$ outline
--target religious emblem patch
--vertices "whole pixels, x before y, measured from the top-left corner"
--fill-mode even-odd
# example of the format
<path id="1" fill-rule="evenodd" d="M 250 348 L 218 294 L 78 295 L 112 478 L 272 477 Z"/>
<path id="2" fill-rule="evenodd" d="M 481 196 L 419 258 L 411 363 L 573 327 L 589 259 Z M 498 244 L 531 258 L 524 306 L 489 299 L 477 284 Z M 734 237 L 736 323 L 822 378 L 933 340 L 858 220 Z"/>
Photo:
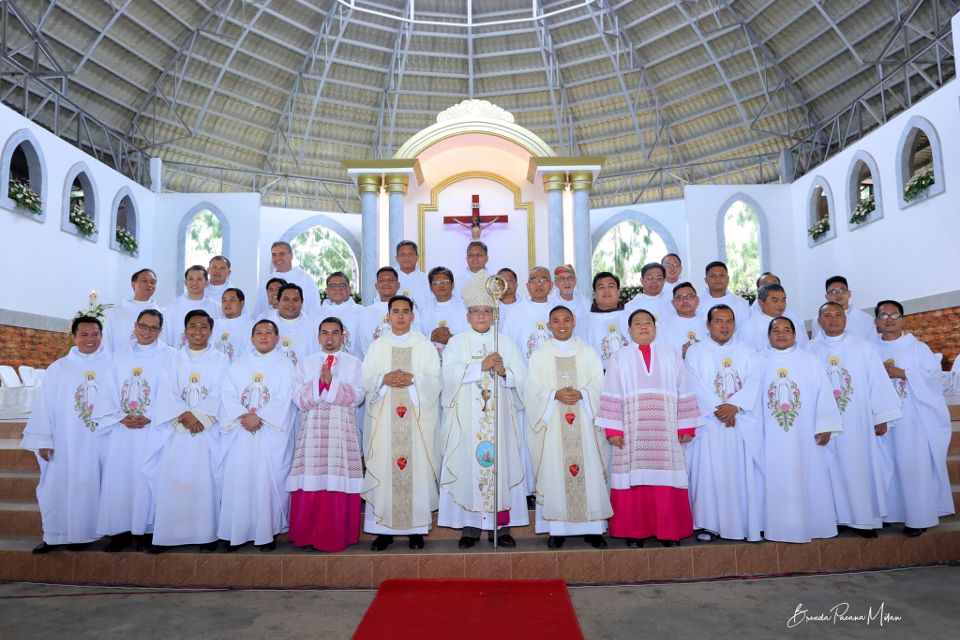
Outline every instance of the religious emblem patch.
<path id="1" fill-rule="evenodd" d="M 852 382 L 852 378 L 848 370 L 840 366 L 840 357 L 832 355 L 828 357 L 828 364 L 827 373 L 833 390 L 833 394 L 841 413 L 843 413 L 851 400 L 851 396 L 853 391 Z"/>
<path id="2" fill-rule="evenodd" d="M 123 411 L 128 415 L 139 416 L 143 416 L 151 402 L 151 389 L 147 380 L 142 377 L 143 369 L 140 367 L 134 367 L 131 372 L 131 377 L 125 380 L 122 386 L 120 398 Z"/>
<path id="3" fill-rule="evenodd" d="M 601 357 L 604 361 L 609 360 L 610 357 L 621 348 L 628 345 L 625 337 L 620 333 L 616 324 L 610 323 L 607 328 L 609 333 L 601 340 Z"/>
<path id="4" fill-rule="evenodd" d="M 486 468 L 491 467 L 494 463 L 495 458 L 494 445 L 489 441 L 482 441 L 476 448 L 475 454 L 478 463 L 481 467 Z"/>
<path id="5" fill-rule="evenodd" d="M 798 416 L 797 412 L 801 406 L 800 391 L 796 383 L 790 380 L 788 370 L 780 367 L 777 371 L 777 379 L 769 385 L 767 395 L 768 399 L 767 406 L 772 411 L 772 415 L 784 431 L 788 431 Z"/>
<path id="6" fill-rule="evenodd" d="M 714 381 L 714 389 L 716 394 L 719 399 L 725 402 L 733 395 L 742 388 L 742 381 L 738 372 L 732 366 L 732 360 L 724 357 L 721 361 L 721 369 L 717 374 Z"/>
<path id="7" fill-rule="evenodd" d="M 241 394 L 241 404 L 250 412 L 255 413 L 270 401 L 270 390 L 263 382 L 264 377 L 262 373 L 254 373 L 251 382 L 244 389 Z"/>
<path id="8" fill-rule="evenodd" d="M 890 378 L 893 382 L 896 391 L 899 397 L 903 399 L 907 397 L 906 382 L 903 378 Z M 893 358 L 889 358 L 884 363 L 892 366 L 896 366 L 895 360 Z"/>
<path id="9" fill-rule="evenodd" d="M 230 341 L 230 332 L 224 332 L 220 335 L 220 339 L 214 345 L 217 350 L 227 355 L 230 361 L 233 361 L 235 353 L 234 347 Z"/>
<path id="10" fill-rule="evenodd" d="M 293 342 L 289 337 L 283 337 L 280 342 L 280 346 L 281 350 L 284 354 L 295 366 L 299 363 L 295 349 L 292 348 Z"/>
<path id="11" fill-rule="evenodd" d="M 550 335 L 546 330 L 546 324 L 541 321 L 536 324 L 536 331 L 529 336 L 526 342 L 527 352 L 528 357 L 542 344 L 550 339 Z"/>
<path id="12" fill-rule="evenodd" d="M 93 433 L 99 425 L 91 419 L 98 390 L 96 379 L 96 373 L 92 371 L 87 371 L 84 375 L 84 380 L 77 388 L 74 395 L 75 403 L 74 408 L 78 416 L 82 421 L 87 429 Z"/>
<path id="13" fill-rule="evenodd" d="M 208 389 L 201 384 L 201 376 L 197 373 L 191 373 L 188 379 L 190 383 L 181 390 L 181 398 L 189 407 L 193 408 L 197 407 L 202 400 L 207 397 L 209 393 Z"/>

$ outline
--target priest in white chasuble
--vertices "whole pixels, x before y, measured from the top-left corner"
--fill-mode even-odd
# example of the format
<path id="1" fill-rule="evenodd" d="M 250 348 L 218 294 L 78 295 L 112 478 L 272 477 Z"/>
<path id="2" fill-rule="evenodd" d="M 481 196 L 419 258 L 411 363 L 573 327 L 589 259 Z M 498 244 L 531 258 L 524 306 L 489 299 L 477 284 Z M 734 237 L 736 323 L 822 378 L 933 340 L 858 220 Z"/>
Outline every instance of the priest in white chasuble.
<path id="1" fill-rule="evenodd" d="M 698 539 L 705 542 L 717 539 L 761 541 L 763 498 L 763 434 L 760 414 L 761 408 L 759 359 L 752 347 L 734 339 L 735 320 L 732 309 L 725 305 L 715 305 L 706 315 L 708 334 L 686 350 L 685 364 L 704 415 L 704 423 L 686 449 L 693 528 L 699 530 Z"/>
<path id="2" fill-rule="evenodd" d="M 217 545 L 217 525 L 220 501 L 220 490 L 215 475 L 219 461 L 220 426 L 218 422 L 222 381 L 229 365 L 228 357 L 209 344 L 215 321 L 204 310 L 192 310 L 183 321 L 188 344 L 169 361 L 161 379 L 153 430 L 150 435 L 150 448 L 144 468 L 155 500 L 154 532 L 150 552 L 159 553 L 169 546 L 201 544 L 201 551 L 214 551 Z"/>
<path id="3" fill-rule="evenodd" d="M 671 302 L 670 294 L 664 290 L 665 275 L 666 271 L 661 264 L 655 262 L 646 264 L 641 269 L 641 277 L 642 291 L 626 303 L 625 307 L 628 314 L 638 309 L 644 309 L 653 314 L 661 334 L 671 316 L 675 315 Z"/>
<path id="4" fill-rule="evenodd" d="M 761 354 L 761 395 L 764 436 L 764 488 L 765 496 L 764 537 L 769 540 L 799 543 L 837 535 L 836 512 L 830 477 L 835 455 L 831 434 L 842 432 L 842 419 L 825 371 L 816 355 L 795 345 L 796 329 L 789 318 L 778 318 L 771 321 L 769 327 L 770 347 Z"/>
<path id="5" fill-rule="evenodd" d="M 552 308 L 558 305 L 566 306 L 581 323 L 589 311 L 593 300 L 577 291 L 577 279 L 576 272 L 571 264 L 555 266 L 553 271 L 554 285 L 548 298 Z"/>
<path id="6" fill-rule="evenodd" d="M 552 285 L 549 269 L 539 266 L 530 271 L 527 286 L 530 297 L 517 303 L 515 308 L 511 308 L 504 326 L 503 333 L 513 340 L 526 362 L 537 348 L 551 339 L 551 335 L 547 326 L 551 304 L 548 299 Z"/>
<path id="7" fill-rule="evenodd" d="M 221 463 L 218 473 L 222 487 L 218 538 L 229 542 L 229 551 L 251 541 L 263 551 L 276 549 L 275 536 L 288 530 L 289 497 L 284 485 L 292 463 L 296 416 L 295 395 L 302 381 L 302 372 L 278 349 L 279 335 L 276 325 L 267 319 L 254 324 L 251 341 L 254 348 L 231 365 L 224 380 L 219 419 L 222 434 L 219 447 Z"/>
<path id="8" fill-rule="evenodd" d="M 584 341 L 599 354 L 603 368 L 605 369 L 612 355 L 630 344 L 629 335 L 626 325 L 628 315 L 620 298 L 620 278 L 609 272 L 598 272 L 593 279 L 594 301 L 588 314 L 577 320 L 586 326 Z"/>
<path id="9" fill-rule="evenodd" d="M 411 240 L 402 240 L 397 244 L 395 259 L 397 270 L 399 288 L 397 293 L 411 298 L 415 304 L 415 313 L 425 311 L 433 295 L 428 281 L 427 274 L 420 270 L 418 265 L 419 255 L 417 244 Z"/>
<path id="10" fill-rule="evenodd" d="M 892 422 L 883 444 L 889 451 L 895 467 L 886 487 L 887 511 L 885 522 L 904 522 L 903 534 L 911 537 L 921 535 L 929 527 L 937 525 L 940 518 L 955 513 L 946 461 L 952 431 L 949 413 L 942 393 L 940 359 L 927 346 L 912 335 L 903 332 L 903 307 L 898 301 L 881 301 L 875 308 L 876 324 L 880 339 L 875 344 L 890 381 L 901 400 L 903 417 Z"/>
<path id="11" fill-rule="evenodd" d="M 809 340 L 802 318 L 796 315 L 792 317 L 787 314 L 787 296 L 783 287 L 775 282 L 759 287 L 756 310 L 750 313 L 738 328 L 737 335 L 738 339 L 746 342 L 759 352 L 765 350 L 769 344 L 768 331 L 771 320 L 781 317 L 789 318 L 792 324 L 797 327 L 796 346 L 802 349 L 808 348 Z"/>
<path id="12" fill-rule="evenodd" d="M 533 353 L 524 392 L 536 489 L 535 532 L 548 534 L 548 548 L 561 548 L 567 536 L 582 536 L 595 548 L 607 548 L 603 535 L 612 512 L 607 481 L 607 467 L 610 447 L 602 429 L 595 424 L 603 381 L 603 371 L 599 356 L 589 345 L 573 335 L 576 321 L 571 311 L 562 305 L 551 310 L 549 324 L 554 339 Z"/>
<path id="13" fill-rule="evenodd" d="M 699 308 L 700 299 L 696 290 L 690 282 L 682 282 L 672 288 L 672 305 L 675 312 L 666 318 L 662 328 L 658 327 L 658 332 L 662 343 L 679 352 L 685 357 L 689 347 L 703 340 L 708 332 L 706 317 L 706 311 Z"/>
<path id="14" fill-rule="evenodd" d="M 495 301 L 486 291 L 487 273 L 482 269 L 459 288 L 469 321 L 468 329 L 452 337 L 444 350 L 442 368 L 442 427 L 439 437 L 441 452 L 440 497 L 438 525 L 462 530 L 459 548 L 472 548 L 479 539 L 481 530 L 497 531 L 498 544 L 507 547 L 517 546 L 508 527 L 529 525 L 524 478 L 522 423 L 519 416 L 522 405 L 520 393 L 526 377 L 526 366 L 515 345 L 502 334 L 498 337 L 496 349 L 492 324 Z"/>
<path id="15" fill-rule="evenodd" d="M 694 390 L 679 353 L 656 343 L 656 320 L 651 312 L 639 308 L 627 318 L 633 345 L 617 352 L 611 359 L 605 374 L 596 424 L 604 429 L 608 440 L 612 445 L 611 498 L 614 514 L 610 520 L 611 536 L 626 538 L 627 547 L 642 547 L 646 538 L 655 537 L 665 546 L 678 546 L 679 540 L 692 534 L 692 520 L 687 486 L 688 480 L 682 444 L 690 441 L 702 419 Z"/>
<path id="16" fill-rule="evenodd" d="M 242 290 L 235 288 L 227 288 L 221 296 L 221 317 L 215 320 L 217 328 L 212 340 L 215 348 L 226 355 L 231 363 L 251 349 L 249 337 L 251 333 L 254 321 L 244 312 L 246 305 L 246 298 Z"/>
<path id="17" fill-rule="evenodd" d="M 304 364 L 304 381 L 297 392 L 297 400 L 301 413 L 292 466 L 285 485 L 291 496 L 289 540 L 296 546 L 328 552 L 341 551 L 359 541 L 363 470 L 357 424 L 357 407 L 363 402 L 365 395 L 360 360 L 341 349 L 343 326 L 337 317 L 329 317 L 321 321 L 318 335 L 322 351 L 307 358 Z"/>
<path id="18" fill-rule="evenodd" d="M 280 287 L 278 308 L 276 312 L 266 319 L 273 321 L 278 328 L 280 340 L 278 347 L 281 353 L 285 355 L 294 366 L 298 366 L 305 358 L 315 353 L 319 350 L 316 337 L 317 327 L 313 317 L 307 314 L 303 305 L 303 290 L 298 284 L 289 283 Z"/>
<path id="19" fill-rule="evenodd" d="M 155 418 L 159 383 L 165 369 L 176 354 L 175 350 L 158 339 L 162 331 L 163 317 L 158 310 L 146 310 L 141 312 L 135 323 L 136 342 L 113 356 L 116 391 L 122 412 L 119 421 L 97 432 L 103 436 L 103 466 L 97 528 L 99 534 L 112 536 L 105 550 L 109 552 L 121 551 L 132 544 L 135 536 L 137 550 L 145 550 L 149 544 L 148 535 L 152 530 L 154 502 L 149 485 L 143 471 Z"/>
<path id="20" fill-rule="evenodd" d="M 48 369 L 19 446 L 36 453 L 41 475 L 37 490 L 43 533 L 43 542 L 34 549 L 34 553 L 43 553 L 53 550 L 57 545 L 90 543 L 100 537 L 96 526 L 101 483 L 100 443 L 96 433 L 101 427 L 117 422 L 121 417 L 111 359 L 101 345 L 102 325 L 95 317 L 80 317 L 73 320 L 71 331 L 74 345 L 66 356 L 53 363 Z"/>
<path id="21" fill-rule="evenodd" d="M 827 278 L 825 285 L 825 301 L 834 302 L 841 305 L 846 316 L 846 327 L 844 331 L 848 334 L 852 334 L 872 342 L 878 337 L 875 319 L 868 313 L 851 305 L 852 293 L 845 277 L 838 275 Z M 813 336 L 816 337 L 822 333 L 822 328 L 816 321 L 813 325 Z"/>
<path id="22" fill-rule="evenodd" d="M 184 320 L 188 312 L 195 310 L 203 310 L 213 318 L 221 316 L 219 301 L 213 299 L 207 294 L 208 278 L 208 273 L 206 268 L 200 265 L 195 265 L 190 267 L 185 271 L 184 284 L 185 291 L 171 304 L 162 309 L 165 319 L 163 340 L 169 345 L 178 349 L 187 344 L 188 340 L 183 332 Z"/>
<path id="23" fill-rule="evenodd" d="M 342 332 L 339 349 L 360 358 L 360 350 L 358 342 L 358 328 L 363 307 L 356 303 L 352 296 L 351 284 L 345 273 L 338 271 L 328 275 L 326 279 L 326 299 L 322 302 L 318 318 L 325 318 L 334 317 L 341 321 L 342 327 Z"/>
<path id="24" fill-rule="evenodd" d="M 432 512 L 438 508 L 438 481 L 439 465 L 434 455 L 438 419 L 441 376 L 439 357 L 433 344 L 419 332 L 411 328 L 415 321 L 412 300 L 396 295 L 387 304 L 390 331 L 379 337 L 370 347 L 363 362 L 362 371 L 367 399 L 363 431 L 366 468 L 362 492 L 365 502 L 364 531 L 378 534 L 370 549 L 381 552 L 392 543 L 394 535 L 408 535 L 411 549 L 423 549 L 423 535 L 429 532 L 432 521 Z"/>
<path id="25" fill-rule="evenodd" d="M 356 342 L 359 350 L 353 353 L 363 359 L 372 344 L 381 337 L 391 331 L 391 325 L 387 306 L 390 299 L 398 294 L 399 284 L 396 269 L 388 266 L 379 268 L 376 275 L 376 282 L 377 300 L 362 309 L 358 317 Z M 420 319 L 418 315 L 422 311 L 411 298 L 414 303 L 414 318 L 411 330 L 420 331 Z"/>
<path id="26" fill-rule="evenodd" d="M 902 417 L 900 399 L 891 385 L 883 364 L 876 352 L 874 344 L 846 331 L 847 316 L 839 303 L 827 302 L 820 307 L 817 321 L 823 332 L 809 344 L 825 371 L 842 418 L 843 434 L 835 439 L 836 464 L 831 473 L 838 524 L 848 527 L 863 537 L 877 537 L 876 530 L 882 527 L 886 510 L 885 487 L 893 474 L 893 465 L 882 442 L 886 437 L 888 423 Z"/>
<path id="27" fill-rule="evenodd" d="M 733 310 L 738 324 L 737 329 L 737 335 L 746 326 L 746 321 L 750 315 L 750 306 L 744 298 L 728 290 L 729 280 L 729 274 L 726 264 L 720 261 L 714 261 L 706 264 L 704 281 L 707 286 L 707 292 L 702 292 L 700 305 L 701 303 L 705 310 L 719 304 L 725 304 Z"/>
<path id="28" fill-rule="evenodd" d="M 430 304 L 426 306 L 420 316 L 420 324 L 425 334 L 433 342 L 442 358 L 443 352 L 450 340 L 456 335 L 463 332 L 469 328 L 467 320 L 467 310 L 460 298 L 453 296 L 454 282 L 454 277 L 451 271 L 445 267 L 434 267 L 429 273 L 431 296 L 432 300 Z"/>
<path id="29" fill-rule="evenodd" d="M 157 282 L 156 274 L 150 269 L 140 269 L 131 276 L 131 285 L 134 296 L 106 310 L 104 319 L 103 348 L 109 352 L 117 352 L 126 348 L 136 340 L 134 333 L 134 325 L 140 312 L 147 309 L 159 310 L 160 308 L 153 298 Z"/>

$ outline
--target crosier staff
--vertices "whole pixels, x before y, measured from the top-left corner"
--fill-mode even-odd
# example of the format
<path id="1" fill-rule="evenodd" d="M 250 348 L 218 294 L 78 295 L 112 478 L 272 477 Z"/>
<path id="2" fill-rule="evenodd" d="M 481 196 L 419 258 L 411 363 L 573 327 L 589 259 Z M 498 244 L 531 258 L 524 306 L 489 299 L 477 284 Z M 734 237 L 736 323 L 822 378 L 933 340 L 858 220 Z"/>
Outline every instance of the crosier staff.
<path id="1" fill-rule="evenodd" d="M 498 435 L 499 431 L 499 416 L 500 412 L 499 395 L 500 384 L 494 371 L 493 407 L 494 411 L 493 440 L 494 455 L 493 472 L 494 499 L 493 503 L 494 531 L 493 540 L 494 552 L 498 547 L 498 543 L 499 485 L 498 479 L 500 452 Z M 499 326 L 500 300 L 507 289 L 507 281 L 499 275 L 493 275 L 487 279 L 485 287 L 487 292 L 493 299 L 493 322 L 494 352 L 499 354 Z"/>

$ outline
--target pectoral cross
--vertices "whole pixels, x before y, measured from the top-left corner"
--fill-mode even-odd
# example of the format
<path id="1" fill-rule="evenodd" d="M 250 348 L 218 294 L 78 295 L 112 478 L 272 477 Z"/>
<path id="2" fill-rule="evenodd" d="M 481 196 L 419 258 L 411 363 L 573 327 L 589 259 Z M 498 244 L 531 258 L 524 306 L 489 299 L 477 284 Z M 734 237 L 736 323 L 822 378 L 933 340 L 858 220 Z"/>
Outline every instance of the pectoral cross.
<path id="1" fill-rule="evenodd" d="M 479 194 L 472 195 L 471 216 L 446 216 L 442 219 L 444 224 L 456 224 L 470 230 L 471 232 L 472 240 L 479 240 L 481 231 L 495 223 L 504 223 L 508 222 L 508 216 L 501 214 L 484 216 L 480 215 L 480 209 Z"/>

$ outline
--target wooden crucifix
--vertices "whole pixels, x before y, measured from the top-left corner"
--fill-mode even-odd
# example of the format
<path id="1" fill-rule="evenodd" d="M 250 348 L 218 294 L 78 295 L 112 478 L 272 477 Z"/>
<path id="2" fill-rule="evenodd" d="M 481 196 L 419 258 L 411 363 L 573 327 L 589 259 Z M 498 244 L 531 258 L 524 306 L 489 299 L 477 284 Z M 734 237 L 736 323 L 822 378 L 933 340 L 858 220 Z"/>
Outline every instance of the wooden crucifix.
<path id="1" fill-rule="evenodd" d="M 494 223 L 504 223 L 508 222 L 508 216 L 504 214 L 488 215 L 480 215 L 480 209 L 479 194 L 472 195 L 471 216 L 446 216 L 442 219 L 444 224 L 456 224 L 470 230 L 472 240 L 479 240 L 482 231 Z"/>

